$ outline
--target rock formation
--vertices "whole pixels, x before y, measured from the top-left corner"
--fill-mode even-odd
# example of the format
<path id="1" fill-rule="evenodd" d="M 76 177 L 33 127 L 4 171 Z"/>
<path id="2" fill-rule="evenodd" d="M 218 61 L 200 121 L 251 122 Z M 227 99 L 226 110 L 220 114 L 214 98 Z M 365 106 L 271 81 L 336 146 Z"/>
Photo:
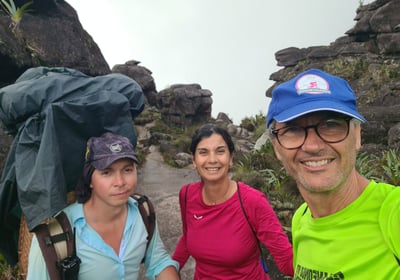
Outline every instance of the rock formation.
<path id="1" fill-rule="evenodd" d="M 138 83 L 142 88 L 145 95 L 147 104 L 156 107 L 161 113 L 162 119 L 168 123 L 172 123 L 178 126 L 183 127 L 193 123 L 205 122 L 211 119 L 212 101 L 212 93 L 208 90 L 204 89 L 203 90 L 199 84 L 176 84 L 159 92 L 157 92 L 155 83 L 151 71 L 144 67 L 139 65 L 140 62 L 134 60 L 121 64 L 115 65 L 112 69 L 113 72 L 124 74 L 138 82 Z"/>
<path id="2" fill-rule="evenodd" d="M 60 0 L 35 0 L 29 8 L 30 12 L 23 14 L 21 20 L 17 26 L 13 26 L 10 16 L 0 7 L 0 87 L 13 83 L 28 68 L 40 66 L 55 67 L 67 67 L 76 69 L 90 76 L 103 75 L 111 72 L 99 48 L 92 38 L 82 27 L 80 23 L 76 12 L 67 2 Z M 30 1 L 28 0 L 14 1 L 18 7 Z"/>
<path id="3" fill-rule="evenodd" d="M 212 93 L 208 90 L 204 89 L 203 90 L 199 84 L 190 84 L 186 85 L 182 84 L 177 84 L 163 90 L 158 93 L 156 107 L 160 110 L 162 118 L 166 123 L 172 123 L 179 126 L 189 125 L 191 123 L 198 123 L 207 122 L 211 117 Z"/>
<path id="4" fill-rule="evenodd" d="M 120 73 L 125 75 L 131 78 L 137 82 L 141 87 L 143 91 L 145 96 L 145 103 L 151 106 L 155 106 L 157 102 L 156 97 L 157 99 L 157 94 L 156 85 L 152 76 L 152 72 L 148 69 L 144 67 L 139 65 L 140 61 L 132 60 L 122 64 L 118 64 L 112 67 L 112 72 L 116 73 Z"/>

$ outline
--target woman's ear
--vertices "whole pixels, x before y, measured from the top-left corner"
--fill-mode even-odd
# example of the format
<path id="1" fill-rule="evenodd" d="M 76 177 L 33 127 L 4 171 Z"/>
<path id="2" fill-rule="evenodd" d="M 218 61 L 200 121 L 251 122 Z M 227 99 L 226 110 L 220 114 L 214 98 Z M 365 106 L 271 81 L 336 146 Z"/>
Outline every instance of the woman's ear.
<path id="1" fill-rule="evenodd" d="M 192 165 L 194 169 L 195 168 L 196 170 L 195 158 L 193 154 L 191 154 Z"/>

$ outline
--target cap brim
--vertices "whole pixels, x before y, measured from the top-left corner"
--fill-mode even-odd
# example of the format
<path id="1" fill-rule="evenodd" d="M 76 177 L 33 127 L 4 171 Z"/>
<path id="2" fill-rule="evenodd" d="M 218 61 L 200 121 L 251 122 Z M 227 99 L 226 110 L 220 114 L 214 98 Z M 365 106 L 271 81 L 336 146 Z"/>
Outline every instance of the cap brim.
<path id="1" fill-rule="evenodd" d="M 359 120 L 366 123 L 366 119 L 356 110 L 352 110 L 347 106 L 343 106 L 340 102 L 326 101 L 315 101 L 301 104 L 301 106 L 296 106 L 288 109 L 274 116 L 275 121 L 282 123 L 287 122 L 299 117 L 313 112 L 324 111 L 331 111 L 344 114 L 350 116 Z"/>
<path id="2" fill-rule="evenodd" d="M 100 170 L 104 170 L 106 169 L 112 164 L 116 161 L 122 159 L 132 159 L 137 165 L 139 162 L 136 156 L 130 155 L 117 155 L 115 156 L 108 156 L 105 158 L 96 160 L 91 162 L 91 165 L 95 168 Z"/>

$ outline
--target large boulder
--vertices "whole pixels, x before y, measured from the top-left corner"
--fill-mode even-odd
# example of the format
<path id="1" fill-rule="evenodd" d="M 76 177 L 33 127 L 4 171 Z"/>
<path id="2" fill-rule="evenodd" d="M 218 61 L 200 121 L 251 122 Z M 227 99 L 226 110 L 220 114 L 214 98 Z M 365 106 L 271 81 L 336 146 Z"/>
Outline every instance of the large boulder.
<path id="1" fill-rule="evenodd" d="M 18 25 L 14 25 L 9 15 L 2 9 L 0 9 L 0 87 L 13 83 L 24 72 L 29 68 L 40 66 L 55 67 L 66 67 L 76 69 L 90 76 L 103 75 L 110 73 L 110 69 L 99 48 L 92 38 L 83 28 L 79 21 L 76 11 L 66 1 L 48 0 L 35 0 L 29 8 L 30 11 L 22 15 L 22 18 Z M 18 7 L 30 1 L 26 0 L 14 1 Z"/>
<path id="2" fill-rule="evenodd" d="M 156 102 L 156 97 L 157 93 L 156 86 L 150 70 L 145 67 L 138 65 L 141 63 L 135 60 L 131 60 L 123 64 L 118 64 L 112 67 L 112 72 L 116 73 L 120 73 L 125 75 L 131 78 L 137 82 L 141 87 L 144 93 L 145 97 L 145 102 L 151 106 L 155 106 L 157 101 Z"/>
<path id="3" fill-rule="evenodd" d="M 208 90 L 204 89 L 203 90 L 199 84 L 176 84 L 159 92 L 157 96 L 157 102 L 156 107 L 160 110 L 162 118 L 166 123 L 170 122 L 178 126 L 186 126 L 193 123 L 199 123 L 206 122 L 211 119 L 212 99 L 212 93 Z"/>

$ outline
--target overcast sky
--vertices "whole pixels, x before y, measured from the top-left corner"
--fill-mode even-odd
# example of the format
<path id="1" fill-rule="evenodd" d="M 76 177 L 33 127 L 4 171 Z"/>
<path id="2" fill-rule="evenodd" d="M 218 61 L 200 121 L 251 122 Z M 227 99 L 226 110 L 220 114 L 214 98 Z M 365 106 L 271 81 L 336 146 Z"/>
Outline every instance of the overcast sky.
<path id="1" fill-rule="evenodd" d="M 237 125 L 245 117 L 267 112 L 268 100 L 264 93 L 273 83 L 268 77 L 279 69 L 274 54 L 279 50 L 289 47 L 303 48 L 313 46 L 328 45 L 354 26 L 357 7 L 362 3 L 366 4 L 373 1 L 350 0 L 195 0 L 66 0 L 70 5 L 74 7 L 84 28 L 94 39 L 111 68 L 116 64 L 122 64 L 130 60 L 136 60 L 151 71 L 158 91 L 176 83 L 199 83 L 202 88 L 210 90 L 213 94 L 212 116 L 216 117 L 219 112 L 225 112 Z"/>

